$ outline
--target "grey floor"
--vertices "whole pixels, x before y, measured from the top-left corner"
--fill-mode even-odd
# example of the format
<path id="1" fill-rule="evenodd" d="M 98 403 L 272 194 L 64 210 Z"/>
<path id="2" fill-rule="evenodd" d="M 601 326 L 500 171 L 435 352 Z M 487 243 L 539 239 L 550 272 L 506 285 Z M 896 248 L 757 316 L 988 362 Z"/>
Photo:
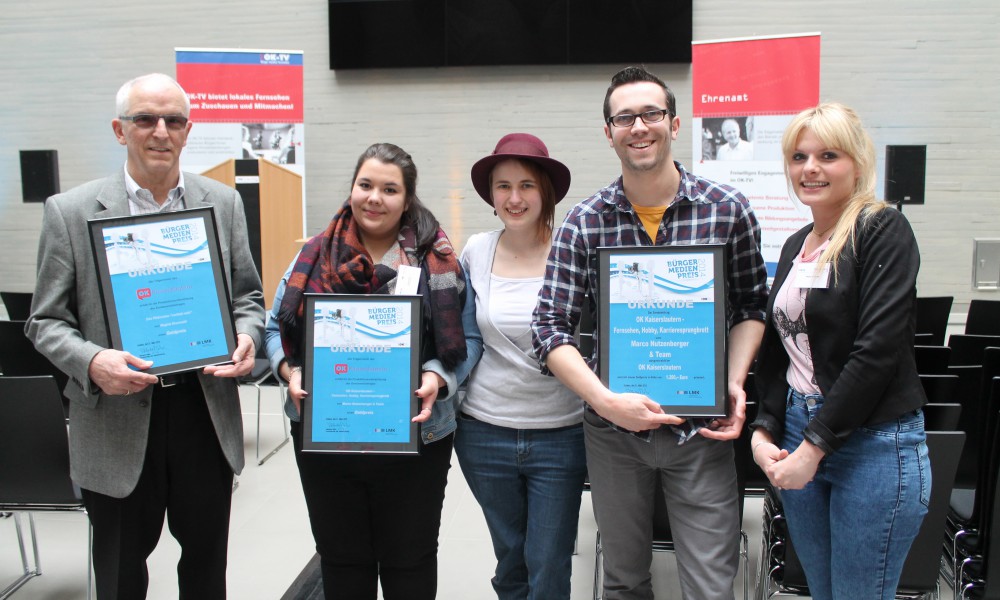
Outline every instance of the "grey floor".
<path id="1" fill-rule="evenodd" d="M 229 550 L 228 589 L 232 600 L 278 600 L 315 552 L 291 447 L 287 445 L 262 466 L 257 466 L 254 456 L 256 403 L 253 388 L 243 388 L 243 401 L 247 462 L 234 495 Z M 453 463 L 446 495 L 440 539 L 439 598 L 446 600 L 495 600 L 489 581 L 495 563 L 486 526 L 479 508 L 466 485 L 456 459 Z M 85 598 L 86 576 L 86 520 L 79 514 L 35 513 L 43 575 L 32 580 L 13 596 L 13 600 L 65 600 Z M 594 544 L 596 527 L 588 494 L 584 494 L 579 523 L 579 554 L 573 558 L 572 600 L 591 599 L 594 568 Z M 149 600 L 177 599 L 176 564 L 180 548 L 165 530 L 158 547 L 149 560 Z M 13 520 L 0 518 L 0 589 L 17 576 L 20 566 Z M 680 599 L 673 555 L 667 553 L 654 555 L 652 571 L 657 600 Z M 266 389 L 262 437 L 264 446 L 274 445 L 281 437 L 277 391 Z M 751 574 L 755 568 L 760 536 L 761 499 L 747 498 L 743 529 L 749 534 Z M 742 573 L 736 582 L 736 598 L 742 598 Z"/>

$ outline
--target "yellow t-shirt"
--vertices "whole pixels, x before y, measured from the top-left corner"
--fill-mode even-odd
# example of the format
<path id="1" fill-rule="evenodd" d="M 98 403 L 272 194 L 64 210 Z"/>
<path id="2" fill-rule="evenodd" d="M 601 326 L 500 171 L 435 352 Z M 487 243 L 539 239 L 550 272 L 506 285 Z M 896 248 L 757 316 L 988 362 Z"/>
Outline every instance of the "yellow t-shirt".
<path id="1" fill-rule="evenodd" d="M 633 205 L 633 208 L 639 217 L 651 239 L 655 244 L 660 223 L 668 206 L 641 207 Z"/>

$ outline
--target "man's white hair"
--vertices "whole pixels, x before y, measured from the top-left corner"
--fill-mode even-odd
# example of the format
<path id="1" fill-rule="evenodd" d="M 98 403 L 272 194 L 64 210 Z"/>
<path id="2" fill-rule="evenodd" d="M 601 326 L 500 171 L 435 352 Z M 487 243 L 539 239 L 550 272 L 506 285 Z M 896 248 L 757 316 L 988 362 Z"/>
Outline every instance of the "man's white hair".
<path id="1" fill-rule="evenodd" d="M 189 117 L 190 113 L 190 101 L 187 94 L 177 81 L 170 76 L 160 73 L 153 73 L 134 78 L 126 82 L 118 91 L 116 97 L 116 110 L 115 117 L 126 116 L 130 108 L 130 93 L 132 88 L 139 83 L 155 79 L 167 82 L 174 86 L 181 92 L 183 99 L 183 116 Z"/>

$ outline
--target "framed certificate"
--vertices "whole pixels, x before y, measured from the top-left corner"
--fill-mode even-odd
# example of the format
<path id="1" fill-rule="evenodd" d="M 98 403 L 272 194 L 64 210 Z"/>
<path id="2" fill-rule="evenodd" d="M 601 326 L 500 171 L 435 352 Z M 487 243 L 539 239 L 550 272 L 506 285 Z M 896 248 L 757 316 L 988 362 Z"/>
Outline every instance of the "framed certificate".
<path id="1" fill-rule="evenodd" d="M 324 452 L 417 454 L 420 448 L 419 425 L 411 421 L 418 413 L 419 400 L 413 392 L 420 386 L 421 296 L 382 295 L 305 294 L 305 357 L 302 376 L 304 389 L 309 392 L 302 404 L 303 451 Z"/>
<path id="2" fill-rule="evenodd" d="M 213 209 L 208 207 L 172 212 L 92 220 L 88 222 L 111 347 L 154 362 L 147 372 L 156 375 L 193 370 L 206 366 L 230 362 L 236 347 L 236 334 Z"/>
<path id="3" fill-rule="evenodd" d="M 726 286 L 725 245 L 689 245 L 680 246 L 601 247 L 597 249 L 599 272 L 598 308 L 600 380 L 612 391 L 644 394 L 662 406 L 666 413 L 687 417 L 725 416 L 727 407 Z"/>

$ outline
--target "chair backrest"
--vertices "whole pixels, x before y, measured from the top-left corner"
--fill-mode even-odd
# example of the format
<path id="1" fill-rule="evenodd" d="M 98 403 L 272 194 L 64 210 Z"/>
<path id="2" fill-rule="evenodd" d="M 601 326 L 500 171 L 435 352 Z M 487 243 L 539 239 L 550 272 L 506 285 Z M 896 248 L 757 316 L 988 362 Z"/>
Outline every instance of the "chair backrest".
<path id="1" fill-rule="evenodd" d="M 0 321 L 0 373 L 6 376 L 35 376 L 50 375 L 54 377 L 61 395 L 68 381 L 68 376 L 57 368 L 44 356 L 36 350 L 34 346 L 24 333 L 25 321 Z M 65 413 L 66 401 L 62 400 Z"/>
<path id="2" fill-rule="evenodd" d="M 958 428 L 962 411 L 962 405 L 958 403 L 929 403 L 924 406 L 923 410 L 925 422 L 925 429 L 929 431 L 960 431 Z"/>
<path id="3" fill-rule="evenodd" d="M 926 435 L 931 467 L 932 485 L 928 512 L 906 558 L 898 586 L 899 590 L 914 591 L 930 591 L 936 588 L 939 575 L 938 569 L 941 558 L 945 524 L 955 475 L 962 452 L 965 436 L 964 432 L 950 431 L 936 431 L 928 430 Z"/>
<path id="4" fill-rule="evenodd" d="M 26 320 L 30 314 L 30 309 L 33 296 L 32 292 L 20 292 L 0 291 L 0 299 L 3 303 L 10 320 L 18 320 L 22 321 Z"/>
<path id="5" fill-rule="evenodd" d="M 984 492 L 977 491 L 977 500 L 983 495 L 982 517 L 978 521 L 980 543 L 985 567 L 980 575 L 985 581 L 985 589 L 980 597 L 987 598 L 1000 598 L 1000 496 L 997 492 L 997 483 L 1000 479 L 1000 436 L 995 430 L 991 444 L 994 449 L 989 467 L 990 474 Z M 992 383 L 991 395 L 1000 396 L 1000 378 L 995 378 Z"/>
<path id="6" fill-rule="evenodd" d="M 982 449 L 981 443 L 986 427 L 985 404 L 980 397 L 982 365 L 950 366 L 948 372 L 953 375 L 957 375 L 959 382 L 953 398 L 963 406 L 958 428 L 966 433 L 966 440 L 956 480 L 955 486 L 961 488 L 975 488 L 980 477 L 979 468 Z"/>
<path id="7" fill-rule="evenodd" d="M 988 347 L 1000 347 L 1000 336 L 988 335 L 954 334 L 949 337 L 948 346 L 952 348 L 949 364 L 954 366 L 961 365 L 982 365 L 984 349 Z"/>
<path id="8" fill-rule="evenodd" d="M 942 297 L 917 297 L 916 302 L 916 333 L 924 343 L 931 345 L 943 345 L 954 297 L 950 296 Z"/>
<path id="9" fill-rule="evenodd" d="M 918 374 L 946 374 L 950 362 L 951 348 L 947 346 L 925 345 L 915 345 L 914 352 L 916 365 Z"/>
<path id="10" fill-rule="evenodd" d="M 55 380 L 50 376 L 26 377 L 14 377 L 2 376 L 0 380 L 0 508 L 12 509 L 29 505 L 37 508 L 78 506 L 81 502 L 79 493 L 70 480 L 69 457 L 67 429 L 59 393 Z"/>
<path id="11" fill-rule="evenodd" d="M 745 495 L 756 496 L 763 496 L 768 482 L 767 477 L 753 459 L 750 444 L 751 433 L 747 429 L 735 443 L 734 450 L 736 454 L 738 476 L 742 473 L 745 479 L 739 483 L 744 490 Z M 745 388 L 747 393 L 746 419 L 748 424 L 753 422 L 756 418 L 759 406 L 757 399 L 755 387 L 752 382 L 753 374 L 749 375 Z"/>
<path id="12" fill-rule="evenodd" d="M 985 399 L 991 393 L 992 381 L 994 377 L 1000 377 L 1000 347 L 986 347 L 983 352 L 982 368 L 981 385 L 979 393 L 979 397 Z"/>
<path id="13" fill-rule="evenodd" d="M 951 374 L 920 374 L 919 377 L 926 396 L 929 403 L 945 403 L 954 401 L 959 383 L 959 379 L 957 375 Z"/>
<path id="14" fill-rule="evenodd" d="M 1000 300 L 985 300 L 973 299 L 970 302 L 965 329 L 965 334 L 984 335 L 996 336 L 1000 334 Z"/>

